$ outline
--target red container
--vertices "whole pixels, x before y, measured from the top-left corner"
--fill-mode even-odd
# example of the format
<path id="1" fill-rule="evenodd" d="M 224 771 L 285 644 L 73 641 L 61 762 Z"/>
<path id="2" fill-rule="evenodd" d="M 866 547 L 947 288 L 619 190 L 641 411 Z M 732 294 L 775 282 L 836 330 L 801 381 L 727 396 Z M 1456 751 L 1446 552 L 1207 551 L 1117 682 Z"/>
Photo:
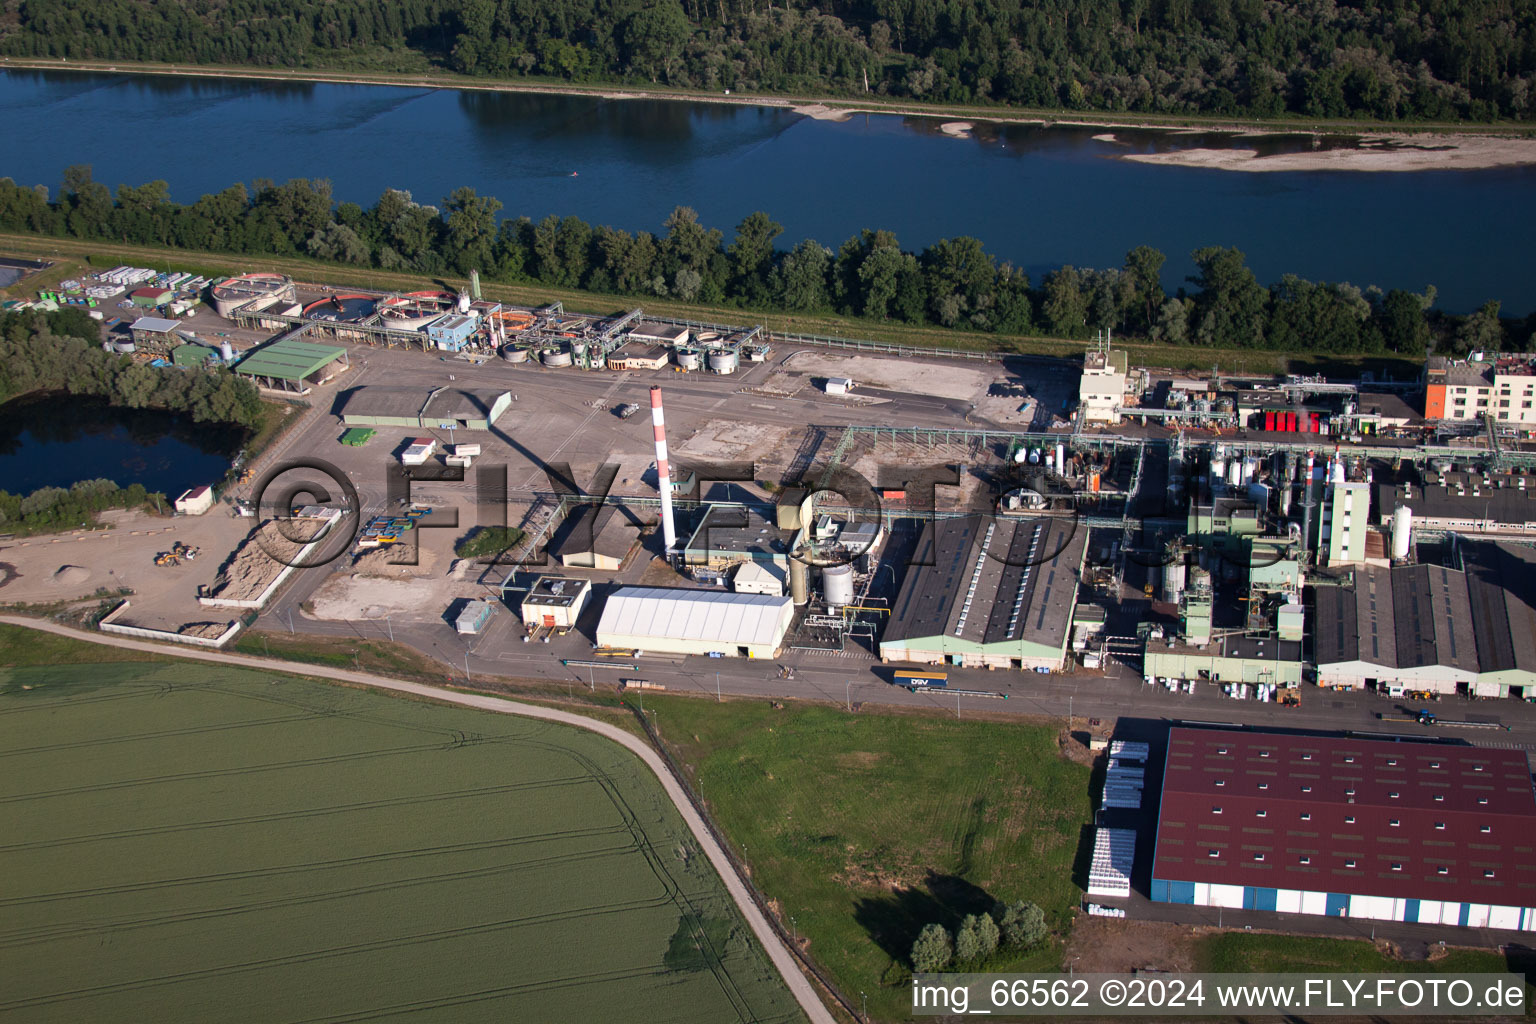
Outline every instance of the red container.
<path id="1" fill-rule="evenodd" d="M 1272 411 L 1266 411 L 1264 415 L 1264 431 L 1275 431 L 1276 414 Z"/>
<path id="2" fill-rule="evenodd" d="M 1320 428 L 1321 417 L 1319 413 L 1310 413 L 1310 432 L 1318 432 Z"/>

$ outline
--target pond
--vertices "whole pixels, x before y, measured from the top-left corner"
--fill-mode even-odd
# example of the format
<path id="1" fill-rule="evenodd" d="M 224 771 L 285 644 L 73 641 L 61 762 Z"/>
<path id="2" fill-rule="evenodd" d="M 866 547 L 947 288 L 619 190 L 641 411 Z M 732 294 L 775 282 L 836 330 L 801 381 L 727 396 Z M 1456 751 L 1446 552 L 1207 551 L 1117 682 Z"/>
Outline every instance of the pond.
<path id="1" fill-rule="evenodd" d="M 82 479 L 107 478 L 124 487 L 136 483 L 174 498 L 189 487 L 220 481 L 245 439 L 245 429 L 234 425 L 195 423 L 189 417 L 161 411 L 117 408 L 101 400 L 62 394 L 25 397 L 0 405 L 0 487 L 12 493 L 27 493 L 45 486 L 67 486 Z"/>

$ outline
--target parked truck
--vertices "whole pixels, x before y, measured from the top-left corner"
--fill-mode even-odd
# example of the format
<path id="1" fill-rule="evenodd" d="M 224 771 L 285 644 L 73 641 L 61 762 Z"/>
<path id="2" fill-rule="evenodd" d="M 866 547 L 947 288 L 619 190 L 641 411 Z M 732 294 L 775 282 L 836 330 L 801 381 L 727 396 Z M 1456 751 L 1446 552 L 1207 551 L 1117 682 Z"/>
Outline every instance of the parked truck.
<path id="1" fill-rule="evenodd" d="M 892 681 L 894 685 L 905 687 L 911 692 L 916 692 L 923 689 L 946 689 L 948 685 L 946 672 L 926 670 L 896 669 Z"/>

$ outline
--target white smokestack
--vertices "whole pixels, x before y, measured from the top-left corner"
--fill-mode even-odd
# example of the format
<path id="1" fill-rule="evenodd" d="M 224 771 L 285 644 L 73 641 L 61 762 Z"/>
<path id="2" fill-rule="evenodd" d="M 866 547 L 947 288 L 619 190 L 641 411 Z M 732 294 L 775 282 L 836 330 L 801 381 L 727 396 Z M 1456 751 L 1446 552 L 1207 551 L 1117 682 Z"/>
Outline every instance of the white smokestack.
<path id="1" fill-rule="evenodd" d="M 661 522 L 666 552 L 670 554 L 676 547 L 676 537 L 670 488 L 670 479 L 661 390 L 659 386 L 652 385 L 650 391 L 658 480 L 661 502 Z"/>

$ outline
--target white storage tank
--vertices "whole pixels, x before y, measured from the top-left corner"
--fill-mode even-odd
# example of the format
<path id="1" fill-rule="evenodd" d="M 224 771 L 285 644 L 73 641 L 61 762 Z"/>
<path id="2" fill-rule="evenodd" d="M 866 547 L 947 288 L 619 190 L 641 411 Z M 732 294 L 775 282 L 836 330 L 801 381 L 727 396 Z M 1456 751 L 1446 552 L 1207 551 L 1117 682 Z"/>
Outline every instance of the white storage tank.
<path id="1" fill-rule="evenodd" d="M 1410 506 L 1403 505 L 1397 507 L 1393 514 L 1391 544 L 1391 555 L 1394 560 L 1403 560 L 1409 557 L 1411 549 L 1412 513 Z"/>
<path id="2" fill-rule="evenodd" d="M 739 365 L 739 357 L 737 351 L 726 349 L 712 351 L 708 357 L 708 365 L 711 372 L 719 374 L 730 374 L 736 371 Z"/>
<path id="3" fill-rule="evenodd" d="M 824 568 L 822 572 L 822 583 L 824 599 L 829 608 L 839 608 L 852 604 L 854 599 L 854 572 L 851 564 L 844 564 Z"/>
<path id="4" fill-rule="evenodd" d="M 676 355 L 677 362 L 680 368 L 688 371 L 699 370 L 701 363 L 701 356 L 698 350 L 692 349 L 678 349 Z"/>
<path id="5" fill-rule="evenodd" d="M 1187 571 L 1183 551 L 1179 550 L 1171 561 L 1163 566 L 1163 598 L 1165 602 L 1177 604 L 1184 592 Z"/>
<path id="6" fill-rule="evenodd" d="M 568 367 L 572 365 L 572 357 L 570 352 L 552 349 L 544 351 L 541 356 L 542 364 L 548 367 Z"/>
<path id="7" fill-rule="evenodd" d="M 502 348 L 501 353 L 504 360 L 510 363 L 523 363 L 527 362 L 529 355 L 527 349 L 507 345 Z"/>
<path id="8" fill-rule="evenodd" d="M 790 590 L 792 601 L 795 606 L 803 606 L 809 601 L 809 563 L 792 556 L 789 560 Z"/>

